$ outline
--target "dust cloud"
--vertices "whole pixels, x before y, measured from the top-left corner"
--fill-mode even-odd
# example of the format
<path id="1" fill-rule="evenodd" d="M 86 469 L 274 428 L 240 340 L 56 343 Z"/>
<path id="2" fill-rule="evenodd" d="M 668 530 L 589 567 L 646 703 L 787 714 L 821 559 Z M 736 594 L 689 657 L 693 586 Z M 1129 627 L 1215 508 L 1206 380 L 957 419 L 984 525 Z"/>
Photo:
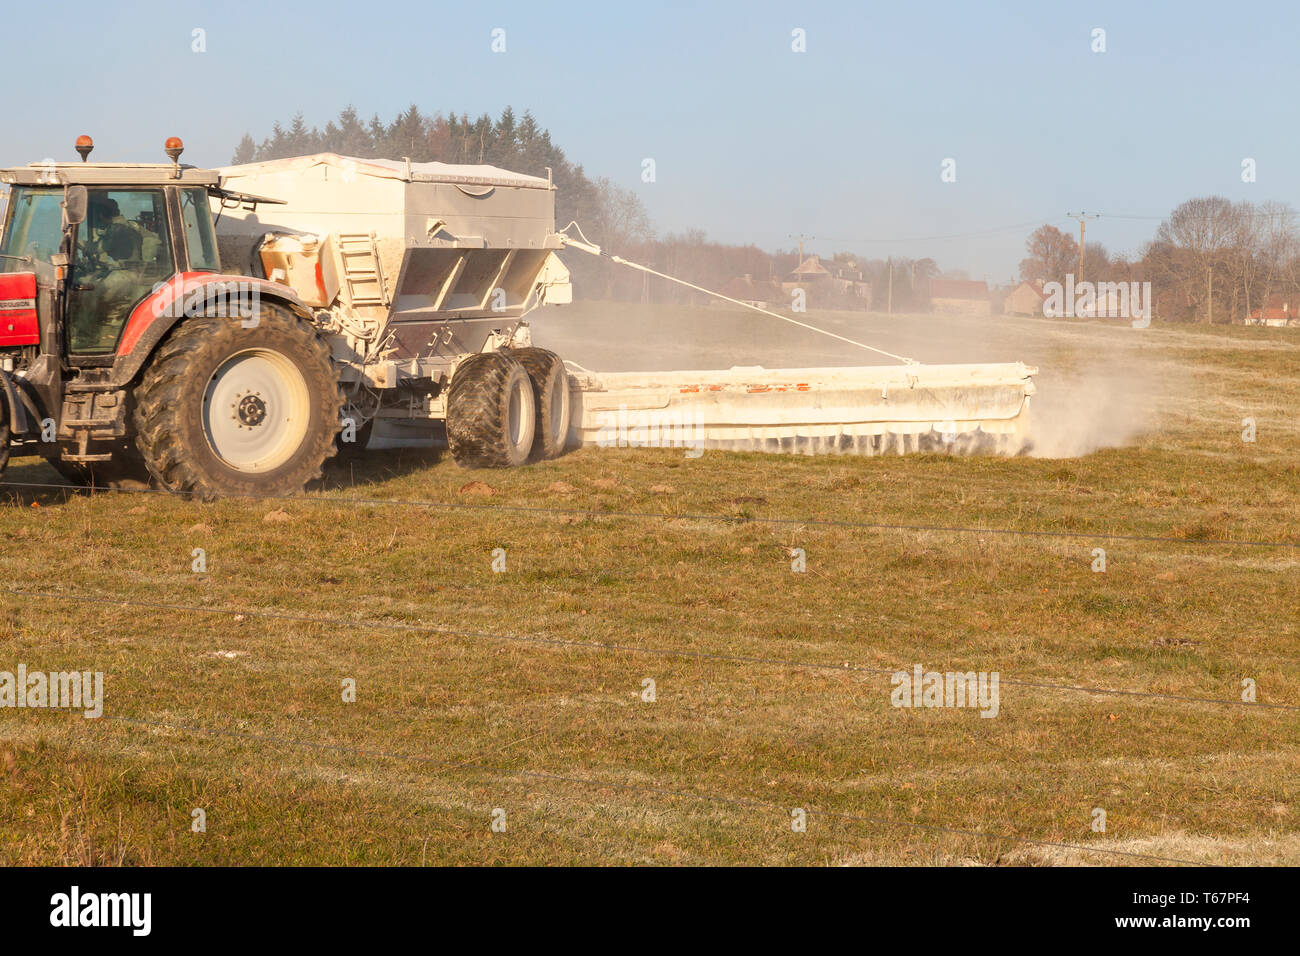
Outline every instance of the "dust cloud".
<path id="1" fill-rule="evenodd" d="M 1102 449 L 1135 444 L 1156 427 L 1159 410 L 1169 406 L 1175 390 L 1169 379 L 1152 373 L 1149 332 L 1122 325 L 1010 316 L 815 312 L 796 317 L 835 333 L 929 364 L 1024 363 L 1039 369 L 1031 402 L 1031 456 L 1072 459 Z M 585 302 L 532 315 L 535 343 L 596 372 L 715 369 L 757 364 L 768 368 L 892 365 L 896 361 L 765 316 L 730 307 L 682 307 Z"/>
<path id="2" fill-rule="evenodd" d="M 1039 392 L 1031 398 L 1031 456 L 1042 458 L 1077 458 L 1101 449 L 1127 446 L 1135 443 L 1155 428 L 1161 402 L 1158 388 L 1152 381 L 1133 372 L 1117 373 L 1112 367 L 1097 365 L 1084 370 L 1061 373 L 1042 368 L 1035 382 Z"/>

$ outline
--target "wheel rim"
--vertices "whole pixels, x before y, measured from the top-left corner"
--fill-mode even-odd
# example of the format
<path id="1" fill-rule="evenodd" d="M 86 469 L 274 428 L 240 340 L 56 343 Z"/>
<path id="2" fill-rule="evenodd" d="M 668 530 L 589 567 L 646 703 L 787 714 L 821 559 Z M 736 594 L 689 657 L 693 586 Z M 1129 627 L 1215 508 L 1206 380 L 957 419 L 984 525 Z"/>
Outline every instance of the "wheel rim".
<path id="1" fill-rule="evenodd" d="M 550 406 L 549 425 L 552 443 L 558 446 L 566 437 L 567 426 L 565 413 L 568 396 L 567 383 L 563 374 L 556 378 L 552 387 L 549 402 Z"/>
<path id="2" fill-rule="evenodd" d="M 230 356 L 214 372 L 205 392 L 203 403 L 203 427 L 210 449 L 225 464 L 238 472 L 263 473 L 274 470 L 288 461 L 302 445 L 308 433 L 310 414 L 309 392 L 305 378 L 296 366 L 282 353 L 265 349 L 252 349 Z"/>
<path id="3" fill-rule="evenodd" d="M 517 449 L 523 445 L 526 426 L 526 417 L 524 413 L 524 406 L 525 402 L 524 389 L 530 387 L 526 376 L 516 379 L 509 395 L 507 419 L 507 436 L 512 445 Z"/>

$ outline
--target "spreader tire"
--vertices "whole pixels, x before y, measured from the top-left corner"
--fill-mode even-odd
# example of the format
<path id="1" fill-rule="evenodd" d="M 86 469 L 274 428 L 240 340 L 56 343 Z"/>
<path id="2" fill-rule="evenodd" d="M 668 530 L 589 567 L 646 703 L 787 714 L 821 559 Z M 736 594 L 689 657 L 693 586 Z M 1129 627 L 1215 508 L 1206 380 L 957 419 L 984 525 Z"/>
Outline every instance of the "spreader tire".
<path id="1" fill-rule="evenodd" d="M 449 387 L 446 425 L 448 445 L 456 461 L 465 467 L 506 467 L 520 465 L 527 461 L 532 450 L 536 420 L 536 412 L 532 383 L 527 370 L 506 351 L 475 354 L 462 361 L 456 369 Z"/>
<path id="2" fill-rule="evenodd" d="M 536 409 L 535 437 L 530 458 L 534 461 L 553 459 L 564 453 L 567 443 L 571 412 L 571 403 L 568 375 L 560 356 L 549 350 L 529 347 L 511 350 L 510 354 L 526 368 L 533 386 Z"/>

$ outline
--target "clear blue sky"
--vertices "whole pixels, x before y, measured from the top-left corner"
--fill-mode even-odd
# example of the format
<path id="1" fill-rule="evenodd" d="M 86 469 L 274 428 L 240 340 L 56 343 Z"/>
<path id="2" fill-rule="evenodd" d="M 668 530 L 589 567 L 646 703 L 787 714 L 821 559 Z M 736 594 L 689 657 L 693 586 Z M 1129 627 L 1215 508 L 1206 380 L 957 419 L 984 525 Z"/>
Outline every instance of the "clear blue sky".
<path id="1" fill-rule="evenodd" d="M 26 4 L 6 10 L 3 55 L 9 86 L 0 164 L 75 158 L 71 142 L 82 131 L 94 135 L 100 161 L 158 158 L 166 135 L 183 136 L 188 163 L 224 165 L 244 131 L 259 139 L 301 109 L 309 125 L 322 125 L 348 104 L 388 120 L 414 101 L 424 111 L 490 112 L 530 109 L 575 162 L 638 191 L 660 232 L 699 227 L 718 240 L 789 248 L 791 234 L 849 239 L 964 234 L 1087 210 L 1104 213 L 1087 232 L 1114 251 L 1136 250 L 1158 223 L 1103 215 L 1160 215 L 1194 194 L 1299 202 L 1300 127 L 1290 103 L 1300 86 L 1296 7 L 1288 3 L 690 3 L 678 4 L 349 2 L 87 2 L 66 0 L 55 9 Z M 1000 282 L 1017 270 L 1028 228 L 975 238 L 887 243 L 812 242 L 812 252 L 846 248 L 868 255 L 933 255 L 941 264 Z M 1258 182 L 1241 182 L 1242 158 L 1257 159 Z M 657 183 L 640 182 L 642 158 L 656 159 Z M 491 30 L 505 28 L 507 53 L 491 53 Z M 806 29 L 807 53 L 791 52 L 791 30 Z M 940 163 L 957 160 L 957 182 L 940 182 Z M 1106 29 L 1106 53 L 1091 52 L 1092 29 Z M 193 29 L 206 30 L 207 53 L 191 53 Z"/>

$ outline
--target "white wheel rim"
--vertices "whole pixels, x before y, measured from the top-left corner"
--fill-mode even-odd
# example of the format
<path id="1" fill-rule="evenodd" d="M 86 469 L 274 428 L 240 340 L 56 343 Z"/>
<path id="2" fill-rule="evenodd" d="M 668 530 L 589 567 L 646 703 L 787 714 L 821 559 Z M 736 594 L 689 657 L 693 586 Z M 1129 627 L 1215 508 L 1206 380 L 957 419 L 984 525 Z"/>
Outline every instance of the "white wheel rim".
<path id="1" fill-rule="evenodd" d="M 551 432 L 550 438 L 553 444 L 560 444 L 566 438 L 567 426 L 565 411 L 568 400 L 567 376 L 561 375 L 556 380 L 550 395 L 550 409 L 549 424 Z"/>
<path id="2" fill-rule="evenodd" d="M 525 390 L 530 387 L 527 377 L 520 376 L 514 383 L 508 399 L 507 428 L 507 438 L 516 449 L 523 447 L 528 420 L 531 416 L 525 416 Z"/>
<path id="3" fill-rule="evenodd" d="M 281 353 L 264 349 L 252 349 L 230 356 L 214 373 L 205 392 L 202 412 L 204 430 L 210 449 L 227 466 L 240 472 L 265 473 L 283 465 L 303 445 L 311 416 L 307 382 L 295 365 Z"/>

